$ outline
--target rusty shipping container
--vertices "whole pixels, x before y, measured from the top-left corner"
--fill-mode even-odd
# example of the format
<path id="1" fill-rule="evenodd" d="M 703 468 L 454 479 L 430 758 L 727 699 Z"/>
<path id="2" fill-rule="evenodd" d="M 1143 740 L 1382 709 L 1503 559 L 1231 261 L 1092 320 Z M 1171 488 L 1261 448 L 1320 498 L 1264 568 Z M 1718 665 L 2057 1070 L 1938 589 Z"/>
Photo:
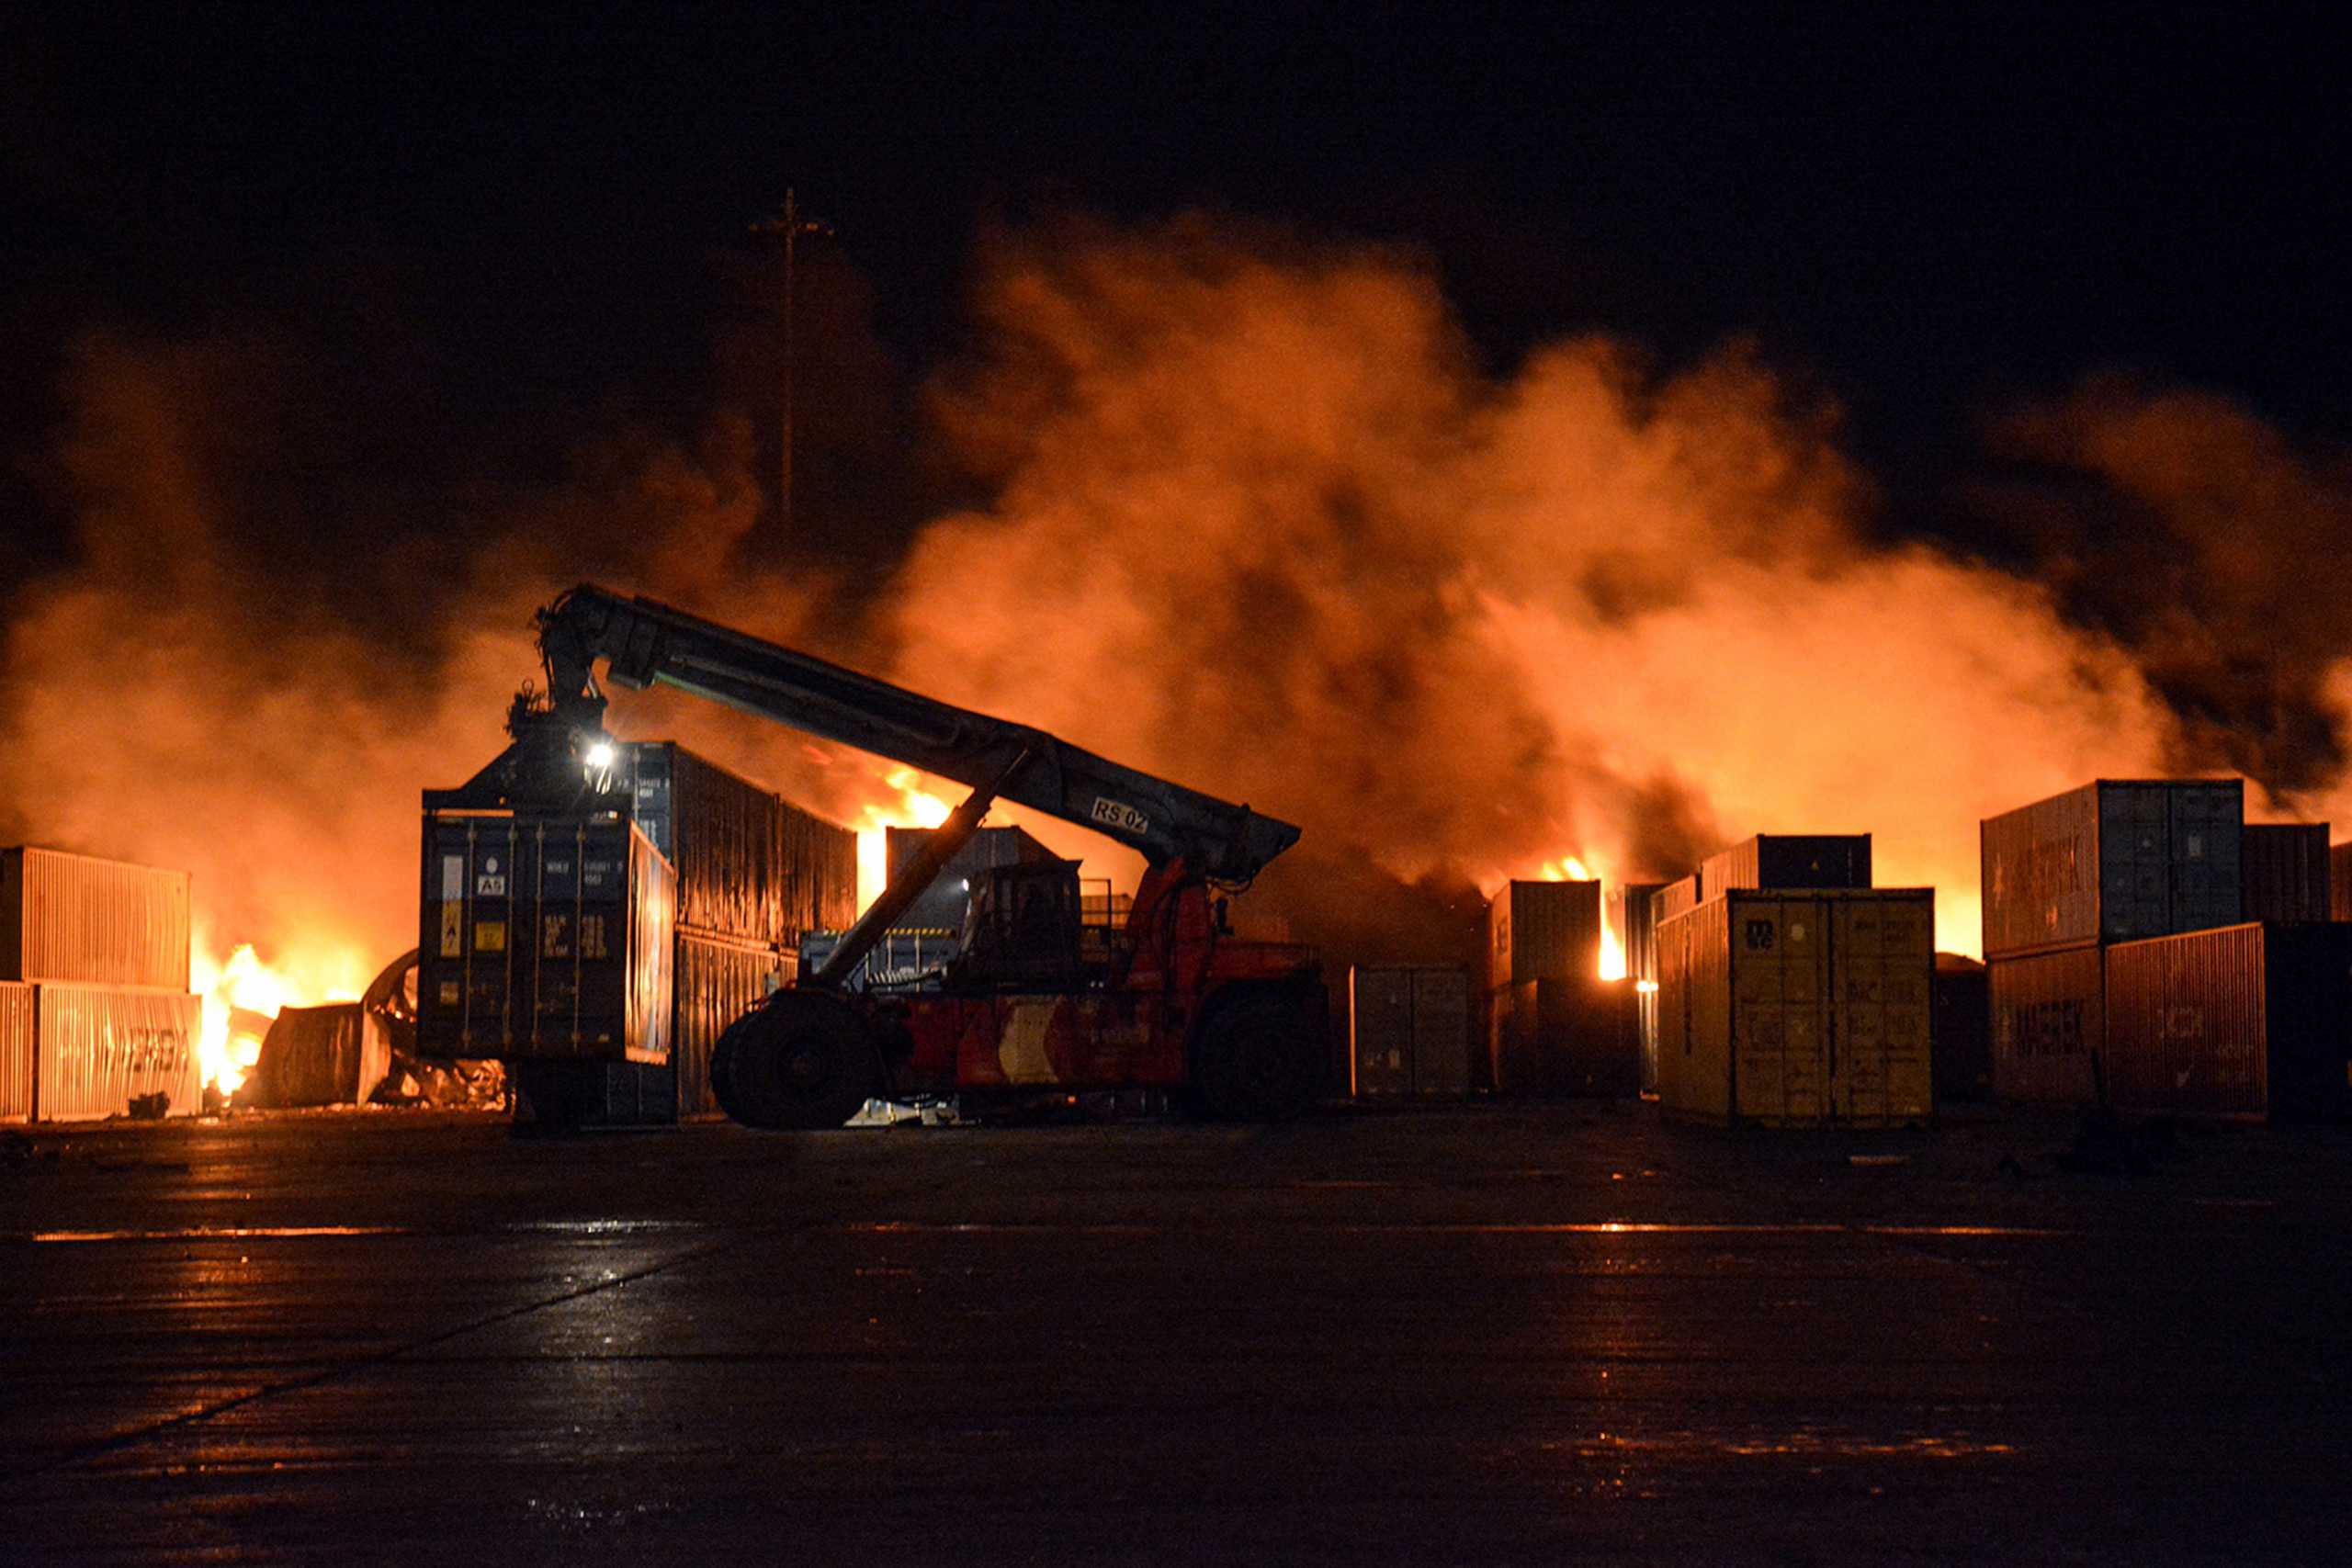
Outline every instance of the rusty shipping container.
<path id="1" fill-rule="evenodd" d="M 1980 831 L 1984 953 L 1990 959 L 2238 923 L 2240 919 L 2243 780 L 2099 781 L 1983 821 Z"/>
<path id="2" fill-rule="evenodd" d="M 1633 983 L 1627 980 L 1605 981 L 1591 976 L 1525 981 L 1498 994 L 1490 1017 L 1490 1068 L 1496 1093 L 1509 1098 L 1629 1098 L 1641 1091 L 1641 1065 Z"/>
<path id="3" fill-rule="evenodd" d="M 0 982 L 0 1123 L 27 1122 L 32 1115 L 36 1050 L 35 987 L 25 983 Z"/>
<path id="4" fill-rule="evenodd" d="M 1988 960 L 1986 973 L 1994 1092 L 1998 1098 L 2021 1103 L 2068 1106 L 2094 1103 L 2098 1098 L 2097 1061 L 2106 1045 L 2104 972 L 2105 949 L 2094 944 L 2064 951 Z"/>
<path id="5" fill-rule="evenodd" d="M 1985 964 L 1960 953 L 1938 953 L 1933 985 L 1932 1027 L 1934 1090 L 1938 1101 L 1982 1101 L 1993 1098 L 1989 982 Z"/>
<path id="6" fill-rule="evenodd" d="M 2337 1119 L 2352 1108 L 2346 1076 L 2352 1066 L 2352 925 L 2251 923 L 2113 946 L 2107 953 L 2105 1083 L 2109 1102 L 2121 1111 L 2249 1120 Z"/>
<path id="7" fill-rule="evenodd" d="M 266 1032 L 251 1077 L 236 1098 L 262 1108 L 313 1107 L 366 1102 L 390 1070 L 390 1044 L 380 1020 L 368 1014 L 357 1001 L 282 1010 Z"/>
<path id="8" fill-rule="evenodd" d="M 1707 858 L 1698 874 L 1706 897 L 1713 897 L 1734 889 L 1865 889 L 1871 886 L 1871 839 L 1867 833 L 1842 835 L 1758 834 Z"/>
<path id="9" fill-rule="evenodd" d="M 1657 883 L 1623 885 L 1608 895 L 1608 918 L 1626 964 L 1626 976 L 1634 985 L 1636 1041 L 1639 1055 L 1639 1089 L 1644 1094 L 1655 1093 L 1657 1034 L 1656 1002 L 1657 956 L 1657 895 L 1668 885 Z"/>
<path id="10" fill-rule="evenodd" d="M 1925 1122 L 1932 1116 L 1931 998 L 1934 902 L 1932 890 L 1732 890 L 1660 927 L 1659 1098 L 1668 1114 L 1717 1123 L 1786 1127 L 1896 1125 Z"/>
<path id="11" fill-rule="evenodd" d="M 0 850 L 0 979 L 148 987 L 186 993 L 190 984 L 190 884 L 186 873 L 27 846 Z"/>
<path id="12" fill-rule="evenodd" d="M 201 999 L 192 994 L 145 988 L 41 984 L 31 987 L 34 1039 L 30 1116 L 37 1121 L 94 1120 L 127 1114 L 132 1100 L 161 1093 L 170 1114 L 193 1114 L 200 1109 L 202 1086 L 198 1047 L 201 1025 Z"/>
<path id="13" fill-rule="evenodd" d="M 667 1063 L 673 993 L 676 879 L 670 863 L 639 828 L 625 820 L 519 818 L 504 813 L 427 812 L 424 829 L 417 1034 L 420 1054 L 444 1057 Z"/>
<path id="14" fill-rule="evenodd" d="M 1500 989 L 1534 979 L 1598 976 L 1603 919 L 1599 881 L 1512 881 L 1489 902 L 1487 924 L 1489 989 Z"/>
<path id="15" fill-rule="evenodd" d="M 1467 971 L 1453 965 L 1351 966 L 1348 980 L 1349 1094 L 1367 1098 L 1403 1096 L 1457 1098 L 1469 1093 L 1473 991 Z"/>
<path id="16" fill-rule="evenodd" d="M 2339 921 L 2352 921 L 2352 841 L 2332 846 L 2329 852 L 2330 873 L 2330 919 Z"/>
<path id="17" fill-rule="evenodd" d="M 2328 823 L 2283 825 L 2246 824 L 2241 833 L 2241 915 L 2248 922 L 2323 922 L 2331 919 L 2329 827 Z"/>

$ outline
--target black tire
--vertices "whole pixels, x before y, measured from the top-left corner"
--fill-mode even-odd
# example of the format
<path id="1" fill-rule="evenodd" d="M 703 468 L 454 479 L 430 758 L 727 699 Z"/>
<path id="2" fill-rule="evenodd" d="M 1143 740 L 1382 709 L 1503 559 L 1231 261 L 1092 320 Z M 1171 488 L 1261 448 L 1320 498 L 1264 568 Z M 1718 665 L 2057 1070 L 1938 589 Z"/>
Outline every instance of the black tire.
<path id="1" fill-rule="evenodd" d="M 1193 1053 L 1193 1100 L 1202 1112 L 1212 1117 L 1261 1122 L 1288 1120 L 1313 1106 L 1322 1087 L 1326 1046 L 1308 1010 L 1288 995 L 1275 993 L 1238 998 L 1217 1009 L 1204 1021 Z"/>
<path id="2" fill-rule="evenodd" d="M 841 998 L 820 992 L 786 989 L 729 1026 L 714 1047 L 713 1092 L 731 1118 L 747 1125 L 773 1130 L 813 1130 L 843 1125 L 883 1089 L 881 1066 L 872 1032 L 859 1015 Z"/>

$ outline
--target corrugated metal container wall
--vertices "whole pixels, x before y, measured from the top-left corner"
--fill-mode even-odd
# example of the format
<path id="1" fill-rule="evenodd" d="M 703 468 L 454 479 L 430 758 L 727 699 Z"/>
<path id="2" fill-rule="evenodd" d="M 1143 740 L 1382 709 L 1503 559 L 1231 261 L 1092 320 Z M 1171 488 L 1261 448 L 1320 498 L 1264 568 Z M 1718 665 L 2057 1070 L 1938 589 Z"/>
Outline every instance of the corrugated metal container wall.
<path id="1" fill-rule="evenodd" d="M 2220 781 L 2100 781 L 1989 819 L 1980 825 L 1984 950 L 1988 958 L 2057 950 L 2096 941 L 2117 942 L 2236 922 L 2239 917 L 2243 780 Z"/>
<path id="2" fill-rule="evenodd" d="M 819 930 L 844 930 L 854 921 L 857 912 L 856 835 L 854 830 L 825 820 L 779 798 L 778 808 L 786 867 L 786 931 L 779 940 L 783 946 L 794 946 L 804 932 Z"/>
<path id="3" fill-rule="evenodd" d="M 142 989 L 45 985 L 37 987 L 36 1119 L 46 1121 L 91 1120 L 124 1114 L 131 1099 L 158 1092 L 166 1095 L 168 1111 L 187 1115 L 200 1109 L 201 1081 L 197 1046 L 201 1026 L 201 999 L 194 995 Z"/>
<path id="4" fill-rule="evenodd" d="M 0 1122 L 28 1121 L 33 1111 L 36 1051 L 36 995 L 32 985 L 0 982 Z"/>
<path id="5" fill-rule="evenodd" d="M 1734 889 L 1673 922 L 1686 931 L 1687 946 L 1669 941 L 1662 927 L 1660 1099 L 1667 1111 L 1704 1120 L 1772 1126 L 1883 1126 L 1922 1122 L 1932 1116 L 1931 1008 L 1933 895 L 1929 889 L 1786 891 Z"/>
<path id="6" fill-rule="evenodd" d="M 266 1109 L 364 1103 L 390 1069 L 390 1043 L 379 1021 L 367 1015 L 358 1002 L 282 1010 L 266 1035 L 245 1100 Z"/>
<path id="7" fill-rule="evenodd" d="M 2323 922 L 2331 919 L 2329 824 L 2247 824 L 2243 829 L 2241 845 L 2241 915 L 2244 920 L 2288 923 Z"/>
<path id="8" fill-rule="evenodd" d="M 2055 953 L 1987 960 L 1993 1088 L 1998 1098 L 2026 1103 L 2072 1106 L 2094 1102 L 2098 1095 L 2092 1057 L 2106 1045 L 2102 948 L 2091 945 Z"/>
<path id="9" fill-rule="evenodd" d="M 2352 920 L 2352 842 L 2331 846 L 2330 856 L 2331 919 L 2339 921 Z"/>
<path id="10" fill-rule="evenodd" d="M 730 936 L 773 944 L 785 940 L 785 857 L 778 802 L 772 793 L 672 741 L 633 745 L 635 811 L 638 821 L 677 870 L 679 927 L 684 930 Z"/>
<path id="11" fill-rule="evenodd" d="M 627 822 L 521 819 L 503 815 L 428 813 L 424 820 L 418 987 L 418 1049 L 427 1055 L 662 1062 L 669 1055 L 676 881 L 671 866 L 641 829 Z"/>
<path id="12" fill-rule="evenodd" d="M 155 987 L 185 993 L 190 984 L 190 882 L 187 874 L 32 847 L 0 850 L 0 979 Z"/>
<path id="13" fill-rule="evenodd" d="M 1489 987 L 1499 989 L 1532 979 L 1598 975 L 1601 936 L 1600 884 L 1597 881 L 1513 881 L 1495 896 L 1488 908 Z"/>
<path id="14" fill-rule="evenodd" d="M 710 1090 L 710 1055 L 719 1034 L 754 1003 L 797 976 L 797 954 L 682 933 L 677 942 L 675 1025 L 673 1039 L 673 1061 L 676 1070 L 677 1114 L 687 1118 L 722 1113 Z"/>
<path id="15" fill-rule="evenodd" d="M 2233 1118 L 2287 1120 L 2335 1118 L 2347 1110 L 2346 1065 L 2352 1065 L 2352 927 L 2255 923 L 2118 945 L 2107 952 L 2105 1080 L 2109 1102 L 2121 1110 Z"/>
<path id="16" fill-rule="evenodd" d="M 1709 898 L 1733 889 L 1866 889 L 1872 884 L 1871 835 L 1797 835 L 1764 834 L 1752 837 L 1708 858 L 1700 869 L 1700 882 Z"/>
<path id="17" fill-rule="evenodd" d="M 1695 873 L 1662 887 L 1653 897 L 1653 928 L 1662 927 L 1666 921 L 1688 913 L 1701 902 L 1702 878 Z"/>

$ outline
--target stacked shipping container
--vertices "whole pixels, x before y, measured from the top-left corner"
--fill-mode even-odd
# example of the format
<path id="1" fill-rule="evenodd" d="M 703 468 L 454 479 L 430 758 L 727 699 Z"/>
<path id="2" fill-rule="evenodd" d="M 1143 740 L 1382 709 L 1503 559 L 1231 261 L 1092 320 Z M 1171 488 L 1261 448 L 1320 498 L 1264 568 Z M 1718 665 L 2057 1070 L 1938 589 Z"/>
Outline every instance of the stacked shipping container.
<path id="1" fill-rule="evenodd" d="M 2285 825 L 2245 825 L 2241 841 L 2241 914 L 2244 920 L 2285 923 L 2325 922 L 2331 919 L 2329 827 L 2328 823 Z"/>
<path id="2" fill-rule="evenodd" d="M 1603 911 L 1598 881 L 1511 881 L 1488 906 L 1485 1083 L 1500 1094 L 1534 1096 L 1630 1092 L 1638 1082 L 1638 1042 L 1634 1023 L 1630 983 L 1600 980 Z"/>
<path id="3" fill-rule="evenodd" d="M 200 999 L 189 993 L 189 882 L 186 874 L 29 847 L 0 850 L 0 1120 L 81 1120 L 124 1114 L 133 1100 L 162 1094 L 169 1111 L 189 1114 L 201 1107 Z"/>
<path id="4" fill-rule="evenodd" d="M 2039 1103 L 2076 1103 L 2097 1097 L 2098 1055 L 2107 1048 L 2105 953 L 2112 943 L 2237 923 L 2242 910 L 2243 781 L 2099 781 L 1984 821 L 1981 829 L 1982 892 L 1995 1091 L 2004 1098 Z"/>

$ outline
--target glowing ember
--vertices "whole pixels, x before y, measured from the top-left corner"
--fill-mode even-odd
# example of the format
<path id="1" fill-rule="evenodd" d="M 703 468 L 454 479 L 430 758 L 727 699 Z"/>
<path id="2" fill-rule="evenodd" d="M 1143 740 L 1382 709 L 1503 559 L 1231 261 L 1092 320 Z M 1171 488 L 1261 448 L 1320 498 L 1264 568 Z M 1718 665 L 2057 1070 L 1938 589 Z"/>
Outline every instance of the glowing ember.
<path id="1" fill-rule="evenodd" d="M 915 769 L 900 767 L 885 773 L 881 783 L 895 793 L 895 798 L 882 803 L 868 803 L 861 808 L 854 823 L 857 832 L 857 907 L 862 914 L 887 885 L 888 876 L 887 834 L 888 827 L 933 829 L 944 824 L 953 808 L 946 800 L 922 787 L 926 778 Z"/>
<path id="2" fill-rule="evenodd" d="M 199 1055 L 204 1082 L 231 1096 L 242 1086 L 257 1062 L 270 1021 L 286 1007 L 358 999 L 365 982 L 364 963 L 356 953 L 320 952 L 290 956 L 274 964 L 264 961 L 252 944 L 236 945 L 224 963 L 199 941 L 191 962 L 191 987 L 203 997 Z"/>

